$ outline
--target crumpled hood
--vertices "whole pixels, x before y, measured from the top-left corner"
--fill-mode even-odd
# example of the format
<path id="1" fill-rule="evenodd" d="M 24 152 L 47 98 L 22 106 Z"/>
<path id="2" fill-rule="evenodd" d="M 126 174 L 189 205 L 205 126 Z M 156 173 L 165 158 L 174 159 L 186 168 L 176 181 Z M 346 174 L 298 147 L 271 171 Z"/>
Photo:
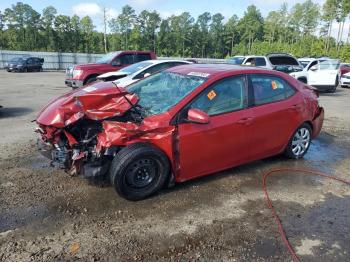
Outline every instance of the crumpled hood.
<path id="1" fill-rule="evenodd" d="M 82 64 L 76 65 L 75 64 L 74 69 L 84 70 L 88 69 L 89 70 L 93 68 L 97 68 L 106 66 L 106 64 L 90 63 L 86 64 Z"/>
<path id="2" fill-rule="evenodd" d="M 125 89 L 116 87 L 113 83 L 107 82 L 99 82 L 88 86 L 74 90 L 55 99 L 42 109 L 36 120 L 39 125 L 50 126 L 58 128 L 62 128 L 71 124 L 83 118 L 86 118 L 94 120 L 101 120 L 117 116 L 121 116 L 132 107 L 130 103 L 125 99 L 124 94 L 132 104 L 136 104 L 139 99 L 136 94 L 129 94 Z"/>

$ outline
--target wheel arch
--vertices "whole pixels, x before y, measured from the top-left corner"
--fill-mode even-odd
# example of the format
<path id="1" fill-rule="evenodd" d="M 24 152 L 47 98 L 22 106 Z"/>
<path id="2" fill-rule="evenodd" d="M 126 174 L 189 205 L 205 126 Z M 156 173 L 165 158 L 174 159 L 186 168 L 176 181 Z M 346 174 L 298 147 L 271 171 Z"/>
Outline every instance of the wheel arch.
<path id="1" fill-rule="evenodd" d="M 99 76 L 99 74 L 93 73 L 94 74 L 90 74 L 86 77 L 85 78 L 83 82 L 84 86 L 86 84 L 88 80 L 92 78 L 97 78 L 95 77 Z"/>

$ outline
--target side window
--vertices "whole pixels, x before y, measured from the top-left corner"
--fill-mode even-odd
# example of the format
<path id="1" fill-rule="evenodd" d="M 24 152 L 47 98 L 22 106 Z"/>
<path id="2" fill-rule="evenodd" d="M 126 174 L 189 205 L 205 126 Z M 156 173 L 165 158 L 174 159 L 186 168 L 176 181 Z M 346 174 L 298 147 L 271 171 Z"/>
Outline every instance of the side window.
<path id="1" fill-rule="evenodd" d="M 26 64 L 30 64 L 29 65 L 33 64 L 34 60 L 33 62 L 33 58 L 30 58 L 26 60 Z"/>
<path id="2" fill-rule="evenodd" d="M 312 62 L 309 66 L 307 70 L 310 70 L 310 68 L 318 64 L 318 61 L 313 61 L 315 62 Z"/>
<path id="3" fill-rule="evenodd" d="M 265 58 L 260 57 L 256 57 L 258 58 L 255 58 L 255 65 L 258 66 L 266 66 L 266 63 Z"/>
<path id="4" fill-rule="evenodd" d="M 149 54 L 136 54 L 135 57 L 135 63 L 138 62 L 139 62 L 147 60 L 151 60 L 151 55 Z"/>
<path id="5" fill-rule="evenodd" d="M 244 65 L 253 66 L 255 65 L 255 59 L 253 58 L 249 58 L 245 61 Z"/>
<path id="6" fill-rule="evenodd" d="M 129 65 L 133 64 L 133 55 L 131 54 L 124 54 L 126 55 L 122 55 L 116 59 L 116 61 L 121 63 L 121 65 Z"/>
<path id="7" fill-rule="evenodd" d="M 254 101 L 255 105 L 260 105 L 277 101 L 283 100 L 290 97 L 295 94 L 295 90 L 285 81 L 279 77 L 264 75 L 252 75 L 250 76 L 252 83 L 254 95 Z"/>
<path id="8" fill-rule="evenodd" d="M 236 77 L 232 77 L 224 79 L 210 86 L 203 92 L 191 103 L 190 108 L 194 108 L 199 109 L 205 112 L 210 116 L 239 110 L 245 107 L 246 96 L 245 77 L 243 76 Z"/>

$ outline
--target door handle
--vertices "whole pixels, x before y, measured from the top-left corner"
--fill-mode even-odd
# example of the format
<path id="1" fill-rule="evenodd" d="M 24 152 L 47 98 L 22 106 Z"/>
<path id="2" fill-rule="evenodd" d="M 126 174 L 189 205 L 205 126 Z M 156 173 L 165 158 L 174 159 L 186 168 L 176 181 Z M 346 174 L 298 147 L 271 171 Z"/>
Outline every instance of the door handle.
<path id="1" fill-rule="evenodd" d="M 296 104 L 297 105 L 294 105 L 288 109 L 295 111 L 300 111 L 301 110 L 301 106 Z"/>
<path id="2" fill-rule="evenodd" d="M 250 117 L 246 118 L 244 118 L 237 121 L 238 124 L 248 125 L 252 123 L 254 118 Z"/>

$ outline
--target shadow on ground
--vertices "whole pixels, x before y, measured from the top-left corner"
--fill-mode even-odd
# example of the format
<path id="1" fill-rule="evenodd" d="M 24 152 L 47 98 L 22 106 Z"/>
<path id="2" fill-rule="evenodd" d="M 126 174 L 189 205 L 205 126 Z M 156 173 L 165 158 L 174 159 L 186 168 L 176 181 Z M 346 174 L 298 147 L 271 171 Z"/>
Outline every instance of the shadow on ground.
<path id="1" fill-rule="evenodd" d="M 9 108 L 3 107 L 4 108 L 0 108 L 0 119 L 4 118 L 17 117 L 23 116 L 28 114 L 34 111 L 30 108 L 24 107 L 13 107 Z"/>

